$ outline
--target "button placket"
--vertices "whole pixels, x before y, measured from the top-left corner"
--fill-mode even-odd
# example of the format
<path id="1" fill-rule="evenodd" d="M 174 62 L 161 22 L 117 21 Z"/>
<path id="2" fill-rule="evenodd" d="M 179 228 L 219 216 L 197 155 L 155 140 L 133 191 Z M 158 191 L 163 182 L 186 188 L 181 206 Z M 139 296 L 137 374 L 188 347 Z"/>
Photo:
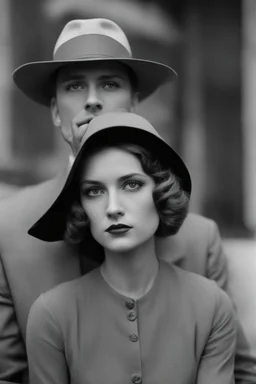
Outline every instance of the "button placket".
<path id="1" fill-rule="evenodd" d="M 134 299 L 128 298 L 125 302 L 125 304 L 126 308 L 130 310 L 127 314 L 127 318 L 130 323 L 130 325 L 129 327 L 131 331 L 129 338 L 131 342 L 137 342 L 139 338 L 138 333 L 138 325 L 136 319 L 137 321 L 137 317 L 136 304 Z"/>
<path id="2" fill-rule="evenodd" d="M 132 383 L 135 384 L 141 384 L 142 382 L 142 377 L 141 373 L 135 373 L 137 374 L 133 374 L 131 377 Z"/>
<path id="3" fill-rule="evenodd" d="M 127 316 L 127 319 L 130 321 L 134 321 L 138 318 L 137 317 L 136 311 L 130 311 Z"/>
<path id="4" fill-rule="evenodd" d="M 135 300 L 134 300 L 130 298 L 129 298 L 125 301 L 125 305 L 127 309 L 132 310 L 135 306 Z"/>
<path id="5" fill-rule="evenodd" d="M 132 342 L 137 342 L 139 338 L 137 334 L 131 334 L 130 333 L 129 338 Z"/>
<path id="6" fill-rule="evenodd" d="M 141 359 L 140 342 L 139 337 L 138 314 L 138 303 L 134 300 L 128 297 L 125 302 L 125 306 L 128 310 L 127 315 L 127 320 L 129 332 L 128 336 L 130 341 L 133 345 L 132 350 L 134 347 L 134 352 L 133 357 L 138 356 L 135 360 L 135 364 L 133 367 L 131 374 L 131 382 L 134 384 L 142 384 L 142 374 L 141 372 L 142 368 Z"/>

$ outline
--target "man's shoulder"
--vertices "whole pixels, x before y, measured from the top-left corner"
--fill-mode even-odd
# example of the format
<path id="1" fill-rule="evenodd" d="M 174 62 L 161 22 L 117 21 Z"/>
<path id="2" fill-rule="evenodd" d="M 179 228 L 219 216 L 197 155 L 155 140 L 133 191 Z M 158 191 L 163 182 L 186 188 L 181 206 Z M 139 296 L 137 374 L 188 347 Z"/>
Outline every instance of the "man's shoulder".
<path id="1" fill-rule="evenodd" d="M 14 204 L 19 204 L 20 202 L 21 201 L 32 198 L 37 198 L 38 194 L 39 194 L 44 191 L 51 187 L 51 186 L 54 182 L 55 178 L 35 184 L 24 187 L 14 192 L 9 196 L 8 197 L 6 196 L 0 200 L 0 210 L 5 209 L 5 207 L 11 208 L 10 207 Z"/>
<path id="2" fill-rule="evenodd" d="M 174 236 L 174 240 L 178 243 L 183 243 L 186 248 L 194 249 L 194 248 L 198 249 L 199 246 L 204 248 L 208 246 L 217 229 L 217 225 L 213 220 L 195 213 L 189 213 L 177 234 Z"/>
<path id="3" fill-rule="evenodd" d="M 176 235 L 163 238 L 157 238 L 157 249 L 161 258 L 168 262 L 173 262 L 177 263 L 185 269 L 193 271 L 203 275 L 205 274 L 209 253 L 209 247 L 217 240 L 220 242 L 216 223 L 210 219 L 194 213 L 189 213 L 180 229 Z"/>
<path id="4" fill-rule="evenodd" d="M 194 213 L 188 213 L 188 214 L 181 228 L 182 229 L 188 229 L 192 227 L 195 229 L 193 230 L 205 230 L 203 229 L 209 230 L 209 228 L 216 225 L 216 223 L 211 219 L 201 215 Z"/>
<path id="5" fill-rule="evenodd" d="M 16 228 L 23 225 L 33 225 L 36 220 L 47 210 L 57 196 L 57 177 L 50 180 L 45 181 L 38 184 L 25 187 L 16 192 L 12 193 L 11 196 L 0 199 L 0 234 L 3 229 L 7 229 L 11 226 Z"/>
<path id="6" fill-rule="evenodd" d="M 184 241 L 190 246 L 190 243 L 194 247 L 198 241 L 202 246 L 208 246 L 216 236 L 218 232 L 218 228 L 216 222 L 209 218 L 193 213 L 189 213 L 186 218 L 184 222 L 176 236 L 177 240 Z"/>

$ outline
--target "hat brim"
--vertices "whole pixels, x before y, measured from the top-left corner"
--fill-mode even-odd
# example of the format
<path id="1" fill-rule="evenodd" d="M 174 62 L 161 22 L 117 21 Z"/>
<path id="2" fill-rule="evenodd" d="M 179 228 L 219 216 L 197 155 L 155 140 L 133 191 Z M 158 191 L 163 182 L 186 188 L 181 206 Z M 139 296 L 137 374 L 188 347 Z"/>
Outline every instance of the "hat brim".
<path id="1" fill-rule="evenodd" d="M 28 232 L 30 235 L 41 240 L 51 242 L 64 240 L 63 239 L 66 228 L 66 221 L 73 201 L 79 197 L 79 172 L 83 155 L 90 149 L 101 144 L 113 146 L 115 144 L 129 142 L 140 145 L 156 154 L 162 165 L 170 169 L 178 178 L 184 191 L 190 196 L 191 192 L 191 181 L 189 173 L 186 166 L 178 155 L 165 141 L 151 133 L 134 127 L 121 126 L 117 127 L 109 127 L 95 133 L 83 144 L 74 162 L 62 191 L 47 212 L 32 226 Z"/>
<path id="2" fill-rule="evenodd" d="M 107 58 L 91 58 L 61 61 L 45 61 L 28 63 L 21 66 L 16 69 L 13 74 L 13 79 L 18 88 L 30 98 L 42 105 L 49 106 L 51 101 L 53 84 L 52 83 L 52 76 L 60 67 L 76 63 L 106 62 L 104 63 L 118 62 L 128 66 L 133 70 L 136 75 L 138 83 L 139 99 L 141 101 L 150 95 L 161 85 L 176 78 L 177 74 L 170 66 L 156 62 L 147 60 L 130 58 Z"/>

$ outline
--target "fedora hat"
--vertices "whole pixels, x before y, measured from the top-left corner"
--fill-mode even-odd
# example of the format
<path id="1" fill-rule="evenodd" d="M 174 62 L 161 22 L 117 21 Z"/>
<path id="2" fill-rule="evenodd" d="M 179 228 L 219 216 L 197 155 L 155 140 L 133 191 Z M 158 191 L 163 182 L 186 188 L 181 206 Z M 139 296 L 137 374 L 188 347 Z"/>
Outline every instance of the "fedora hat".
<path id="1" fill-rule="evenodd" d="M 55 201 L 46 213 L 29 229 L 28 233 L 32 236 L 42 240 L 51 242 L 62 240 L 66 229 L 66 221 L 73 201 L 79 198 L 79 179 L 80 167 L 85 154 L 90 150 L 102 144 L 105 146 L 123 143 L 132 143 L 140 145 L 146 148 L 158 158 L 163 166 L 170 169 L 178 177 L 181 186 L 185 192 L 189 195 L 191 194 L 191 179 L 187 168 L 179 156 L 163 139 L 146 119 L 136 114 L 128 112 L 113 112 L 100 115 L 91 120 L 81 143 L 80 149 L 70 171 L 65 184 L 61 192 Z"/>
<path id="2" fill-rule="evenodd" d="M 49 106 L 52 95 L 53 83 L 52 75 L 60 68 L 68 64 L 84 62 L 119 62 L 129 67 L 136 75 L 140 100 L 144 99 L 156 90 L 163 83 L 176 77 L 176 72 L 168 66 L 157 62 L 133 58 L 131 49 L 126 36 L 120 27 L 115 23 L 107 19 L 90 19 L 86 20 L 73 20 L 67 23 L 63 29 L 55 45 L 52 61 L 42 61 L 27 63 L 17 68 L 13 74 L 13 79 L 18 88 L 30 98 L 38 103 Z"/>

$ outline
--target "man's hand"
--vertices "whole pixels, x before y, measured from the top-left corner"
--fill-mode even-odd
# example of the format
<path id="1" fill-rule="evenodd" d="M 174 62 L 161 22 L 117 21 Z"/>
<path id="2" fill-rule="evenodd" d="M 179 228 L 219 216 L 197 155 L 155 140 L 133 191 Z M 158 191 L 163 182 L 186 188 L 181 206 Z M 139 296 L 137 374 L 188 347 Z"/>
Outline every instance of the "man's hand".
<path id="1" fill-rule="evenodd" d="M 80 148 L 81 143 L 82 139 L 88 128 L 89 123 L 92 119 L 92 117 L 88 117 L 81 121 L 77 121 L 77 118 L 74 118 L 72 122 L 72 128 L 71 126 L 72 136 L 72 141 L 71 145 L 74 156 L 76 156 Z"/>

